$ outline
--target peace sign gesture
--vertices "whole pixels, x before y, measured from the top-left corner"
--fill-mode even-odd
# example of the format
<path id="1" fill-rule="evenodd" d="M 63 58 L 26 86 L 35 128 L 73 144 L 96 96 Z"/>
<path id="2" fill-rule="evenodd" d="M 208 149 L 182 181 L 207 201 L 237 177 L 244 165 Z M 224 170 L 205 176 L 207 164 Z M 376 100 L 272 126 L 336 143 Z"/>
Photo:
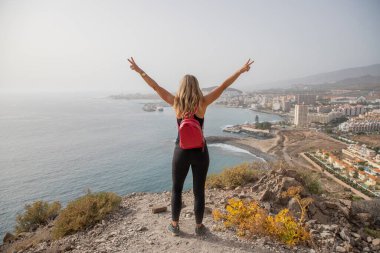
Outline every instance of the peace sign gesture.
<path id="1" fill-rule="evenodd" d="M 131 59 L 127 59 L 131 64 L 130 68 L 133 70 L 134 70 L 140 74 L 144 72 L 141 68 L 139 68 L 137 64 L 135 62 L 132 56 Z"/>
<path id="2" fill-rule="evenodd" d="M 254 62 L 252 59 L 252 62 L 250 58 L 239 71 L 239 73 L 241 73 L 248 72 L 250 68 L 250 65 Z"/>

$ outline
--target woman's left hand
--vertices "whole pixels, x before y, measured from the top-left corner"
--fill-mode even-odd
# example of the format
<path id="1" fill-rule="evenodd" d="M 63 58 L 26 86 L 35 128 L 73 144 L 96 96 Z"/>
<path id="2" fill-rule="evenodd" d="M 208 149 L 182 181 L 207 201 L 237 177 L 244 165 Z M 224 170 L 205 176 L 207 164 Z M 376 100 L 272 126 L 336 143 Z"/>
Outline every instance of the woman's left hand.
<path id="1" fill-rule="evenodd" d="M 133 70 L 134 70 L 140 74 L 144 72 L 139 66 L 138 68 L 138 66 L 135 62 L 132 56 L 130 60 L 129 58 L 128 60 L 131 64 L 130 68 Z"/>
<path id="2" fill-rule="evenodd" d="M 255 61 L 251 61 L 251 59 L 249 59 L 239 71 L 239 73 L 240 73 L 248 72 L 250 69 L 250 65 Z"/>

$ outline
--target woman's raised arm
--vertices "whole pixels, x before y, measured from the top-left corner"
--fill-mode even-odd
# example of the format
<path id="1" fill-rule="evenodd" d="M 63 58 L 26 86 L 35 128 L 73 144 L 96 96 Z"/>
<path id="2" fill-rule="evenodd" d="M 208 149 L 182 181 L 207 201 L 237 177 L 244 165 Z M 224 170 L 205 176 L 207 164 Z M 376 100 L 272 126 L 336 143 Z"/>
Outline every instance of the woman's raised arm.
<path id="1" fill-rule="evenodd" d="M 255 61 L 250 62 L 251 60 L 249 59 L 244 65 L 243 67 L 236 72 L 231 76 L 225 80 L 222 84 L 218 86 L 209 93 L 203 97 L 203 101 L 206 106 L 207 106 L 216 100 L 222 94 L 224 90 L 228 87 L 243 73 L 249 71 L 250 67 L 250 65 Z"/>
<path id="2" fill-rule="evenodd" d="M 165 89 L 160 86 L 150 77 L 136 64 L 132 56 L 131 59 L 128 59 L 131 65 L 130 68 L 140 74 L 146 83 L 155 90 L 160 97 L 166 102 L 170 105 L 173 106 L 174 100 L 174 96 L 169 92 Z"/>

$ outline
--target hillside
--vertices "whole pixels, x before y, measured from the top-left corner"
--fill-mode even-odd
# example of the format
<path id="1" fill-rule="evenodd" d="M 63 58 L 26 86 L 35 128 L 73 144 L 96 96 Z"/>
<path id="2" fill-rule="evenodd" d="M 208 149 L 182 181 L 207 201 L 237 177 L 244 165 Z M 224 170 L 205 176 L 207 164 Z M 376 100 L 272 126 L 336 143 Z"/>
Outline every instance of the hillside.
<path id="1" fill-rule="evenodd" d="M 226 229 L 221 222 L 215 221 L 211 214 L 211 210 L 218 209 L 224 209 L 230 198 L 235 198 L 258 201 L 262 207 L 272 213 L 277 213 L 280 209 L 287 207 L 295 214 L 299 214 L 299 210 L 293 199 L 281 197 L 281 193 L 293 187 L 304 184 L 302 177 L 295 170 L 282 168 L 271 170 L 259 176 L 251 183 L 233 188 L 229 187 L 221 188 L 210 188 L 206 190 L 206 207 L 204 219 L 204 224 L 209 228 L 205 236 L 195 236 L 194 231 L 193 192 L 190 190 L 183 193 L 183 207 L 180 220 L 181 235 L 177 237 L 173 237 L 166 231 L 166 227 L 170 220 L 170 192 L 154 193 L 133 193 L 123 197 L 120 207 L 99 223 L 83 231 L 55 241 L 51 239 L 50 232 L 53 224 L 38 228 L 36 232 L 23 233 L 0 247 L 1 252 L 128 252 L 256 252 L 260 253 L 273 252 L 298 252 L 302 253 L 317 252 L 378 252 L 380 248 L 380 240 L 368 235 L 362 227 L 371 225 L 373 221 L 379 219 L 378 208 L 380 204 L 379 200 L 361 201 L 352 201 L 345 199 L 334 199 L 317 195 L 312 195 L 305 189 L 303 196 L 312 196 L 315 200 L 308 209 L 306 226 L 310 230 L 311 240 L 308 244 L 292 247 L 266 236 L 256 236 L 249 238 L 237 236 L 234 229 Z M 160 213 L 152 213 L 152 207 L 167 207 L 167 210 Z"/>
<path id="2" fill-rule="evenodd" d="M 218 86 L 213 86 L 211 87 L 203 88 L 200 90 L 207 92 L 209 92 L 216 88 Z M 228 87 L 226 90 L 227 91 L 235 91 L 239 93 L 243 93 L 242 91 L 237 89 Z"/>
<path id="3" fill-rule="evenodd" d="M 340 88 L 345 88 L 350 85 L 354 85 L 353 81 L 357 84 L 379 84 L 380 70 L 380 64 L 374 64 L 374 65 L 352 68 L 343 69 L 335 71 L 321 73 L 304 77 L 291 79 L 287 80 L 283 80 L 272 82 L 266 83 L 259 86 L 263 87 L 267 87 L 268 89 L 275 88 L 289 88 L 293 85 L 299 84 L 310 85 L 310 86 L 315 85 L 331 84 L 331 83 L 335 84 Z"/>

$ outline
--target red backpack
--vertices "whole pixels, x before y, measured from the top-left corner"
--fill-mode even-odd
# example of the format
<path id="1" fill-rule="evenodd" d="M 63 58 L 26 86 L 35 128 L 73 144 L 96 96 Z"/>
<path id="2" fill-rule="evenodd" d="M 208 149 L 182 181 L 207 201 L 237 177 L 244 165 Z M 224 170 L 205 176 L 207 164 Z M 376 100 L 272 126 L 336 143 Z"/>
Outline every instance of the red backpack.
<path id="1" fill-rule="evenodd" d="M 190 113 L 186 112 L 179 126 L 178 125 L 179 131 L 179 144 L 182 149 L 202 148 L 202 152 L 204 151 L 204 147 L 205 141 L 202 128 L 199 122 L 194 117 L 195 113 L 196 113 L 198 108 L 196 108 L 194 113 L 192 113 L 191 112 L 190 117 L 187 117 Z"/>

